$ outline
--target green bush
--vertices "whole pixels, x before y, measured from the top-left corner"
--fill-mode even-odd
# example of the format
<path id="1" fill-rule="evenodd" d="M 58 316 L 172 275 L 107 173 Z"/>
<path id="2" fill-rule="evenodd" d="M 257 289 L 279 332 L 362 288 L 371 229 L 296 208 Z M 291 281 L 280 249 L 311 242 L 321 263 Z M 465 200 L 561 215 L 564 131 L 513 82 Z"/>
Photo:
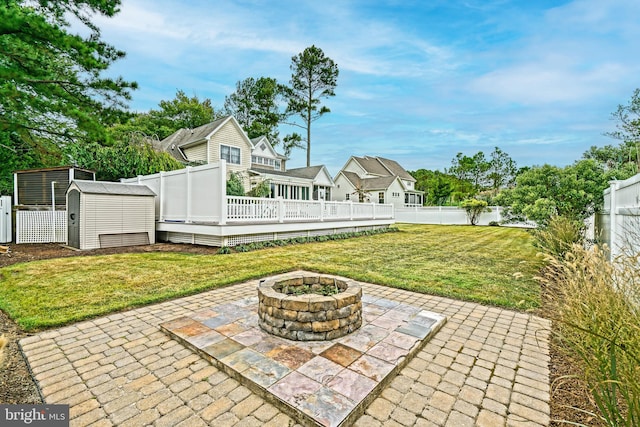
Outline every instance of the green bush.
<path id="1" fill-rule="evenodd" d="M 231 172 L 228 179 L 226 183 L 226 195 L 231 196 L 244 196 L 245 194 L 243 181 L 240 173 Z"/>
<path id="2" fill-rule="evenodd" d="M 462 202 L 460 206 L 465 209 L 466 213 L 471 225 L 476 225 L 480 217 L 481 213 L 487 210 L 488 203 L 484 200 L 472 199 L 467 199 Z"/>
<path id="3" fill-rule="evenodd" d="M 534 235 L 535 239 L 534 244 L 538 248 L 544 253 L 557 257 L 562 258 L 567 251 L 575 244 L 583 241 L 582 226 L 575 221 L 563 216 L 553 216 L 545 226 L 534 231 Z"/>
<path id="4" fill-rule="evenodd" d="M 231 252 L 231 248 L 227 247 L 228 246 L 223 246 L 222 248 L 221 246 L 217 252 L 219 254 L 230 254 Z"/>

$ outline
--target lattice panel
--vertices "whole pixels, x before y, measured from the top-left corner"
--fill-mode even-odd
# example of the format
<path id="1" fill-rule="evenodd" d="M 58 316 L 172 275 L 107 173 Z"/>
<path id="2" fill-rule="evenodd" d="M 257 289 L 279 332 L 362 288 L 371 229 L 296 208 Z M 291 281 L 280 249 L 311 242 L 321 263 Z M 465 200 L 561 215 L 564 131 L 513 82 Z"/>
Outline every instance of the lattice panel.
<path id="1" fill-rule="evenodd" d="M 251 243 L 255 242 L 268 241 L 274 240 L 274 236 L 273 233 L 266 233 L 264 234 L 260 234 L 244 235 L 229 237 L 228 242 L 228 246 L 234 246 Z"/>
<path id="2" fill-rule="evenodd" d="M 62 211 L 16 211 L 16 243 L 20 244 L 25 243 L 66 243 L 67 239 L 67 220 L 66 210 Z"/>

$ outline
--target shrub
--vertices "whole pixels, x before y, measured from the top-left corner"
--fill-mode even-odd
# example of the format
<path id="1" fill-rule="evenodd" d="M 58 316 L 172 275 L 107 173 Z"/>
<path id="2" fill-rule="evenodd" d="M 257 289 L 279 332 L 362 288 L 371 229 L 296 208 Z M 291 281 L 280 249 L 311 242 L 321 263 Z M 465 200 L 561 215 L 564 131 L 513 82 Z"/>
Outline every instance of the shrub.
<path id="1" fill-rule="evenodd" d="M 461 202 L 461 207 L 465 209 L 466 213 L 471 225 L 476 225 L 481 213 L 487 210 L 488 203 L 484 200 L 472 199 L 468 199 Z"/>
<path id="2" fill-rule="evenodd" d="M 226 183 L 226 195 L 231 196 L 243 196 L 245 195 L 243 182 L 242 177 L 240 173 L 231 172 L 228 179 Z"/>
<path id="3" fill-rule="evenodd" d="M 495 221 L 490 221 L 488 225 L 491 226 L 498 226 L 500 225 L 499 222 Z"/>
<path id="4" fill-rule="evenodd" d="M 557 315 L 555 321 L 560 347 L 565 349 L 570 357 L 578 357 L 582 362 L 584 379 L 590 390 L 601 419 L 607 426 L 640 426 L 640 287 L 638 283 L 640 276 L 638 255 L 621 257 L 610 264 L 605 252 L 596 246 L 590 250 L 576 243 L 568 247 L 562 246 L 562 256 L 548 256 L 549 266 L 545 278 L 540 280 L 549 287 Z"/>
<path id="5" fill-rule="evenodd" d="M 574 244 L 582 242 L 583 238 L 582 228 L 580 224 L 566 217 L 560 216 L 553 216 L 544 227 L 537 229 L 534 233 L 535 240 L 533 244 L 546 254 L 561 258 Z"/>
<path id="6" fill-rule="evenodd" d="M 223 246 L 222 248 L 221 246 L 217 252 L 219 254 L 230 254 L 231 252 L 231 248 L 227 247 L 228 246 Z"/>

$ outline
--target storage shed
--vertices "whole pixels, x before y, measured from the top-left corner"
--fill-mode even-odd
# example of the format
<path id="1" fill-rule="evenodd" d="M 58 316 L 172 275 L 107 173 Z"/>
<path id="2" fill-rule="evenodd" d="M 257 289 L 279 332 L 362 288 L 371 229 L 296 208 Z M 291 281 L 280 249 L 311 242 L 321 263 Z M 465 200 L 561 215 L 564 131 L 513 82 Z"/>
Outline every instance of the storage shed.
<path id="1" fill-rule="evenodd" d="M 68 245 L 80 249 L 89 249 L 152 244 L 155 243 L 155 211 L 154 198 L 156 194 L 145 185 L 109 182 L 74 180 L 69 184 L 66 194 L 68 231 L 67 238 Z"/>

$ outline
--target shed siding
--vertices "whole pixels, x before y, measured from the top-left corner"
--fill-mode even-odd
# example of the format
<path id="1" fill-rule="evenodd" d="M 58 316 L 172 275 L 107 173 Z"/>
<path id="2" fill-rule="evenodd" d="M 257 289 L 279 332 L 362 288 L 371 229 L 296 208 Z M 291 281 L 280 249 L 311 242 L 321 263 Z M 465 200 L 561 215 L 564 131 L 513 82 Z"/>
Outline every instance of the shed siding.
<path id="1" fill-rule="evenodd" d="M 209 145 L 210 163 L 218 163 L 220 159 L 220 144 L 240 148 L 241 158 L 241 164 L 239 165 L 227 163 L 227 170 L 233 172 L 245 171 L 249 169 L 251 164 L 251 146 L 247 141 L 245 136 L 241 134 L 238 128 L 230 121 L 227 121 L 212 137 Z"/>
<path id="2" fill-rule="evenodd" d="M 184 148 L 183 151 L 188 161 L 193 162 L 200 162 L 207 163 L 207 143 L 203 143 L 198 145 L 190 147 Z"/>
<path id="3" fill-rule="evenodd" d="M 153 201 L 148 197 L 95 194 L 81 194 L 81 206 L 82 210 L 81 221 L 81 249 L 91 249 L 100 247 L 99 234 L 110 234 L 144 232 L 148 233 L 150 243 L 155 243 L 155 211 Z"/>

